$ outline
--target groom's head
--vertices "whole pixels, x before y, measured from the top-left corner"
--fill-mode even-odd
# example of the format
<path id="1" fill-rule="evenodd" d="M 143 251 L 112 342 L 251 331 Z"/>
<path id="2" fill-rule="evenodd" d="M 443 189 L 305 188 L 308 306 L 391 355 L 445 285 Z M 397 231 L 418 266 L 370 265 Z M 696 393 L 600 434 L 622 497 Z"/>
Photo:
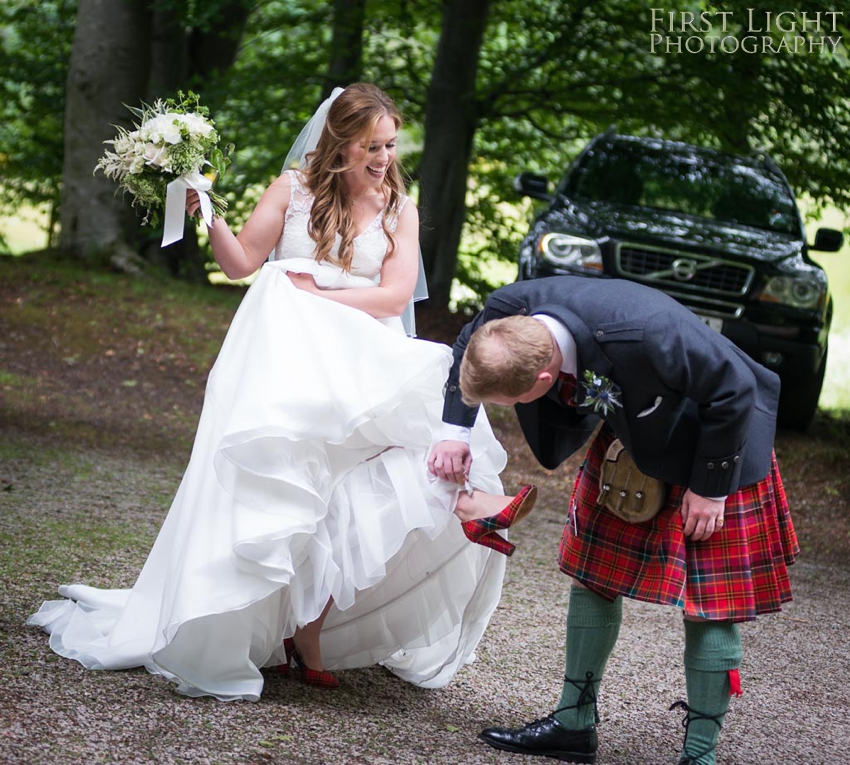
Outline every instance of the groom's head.
<path id="1" fill-rule="evenodd" d="M 486 402 L 509 405 L 529 402 L 545 394 L 557 378 L 560 355 L 551 333 L 543 323 L 530 316 L 513 316 L 486 322 L 473 333 L 464 353 L 460 370 L 460 385 L 463 401 L 471 406 Z"/>

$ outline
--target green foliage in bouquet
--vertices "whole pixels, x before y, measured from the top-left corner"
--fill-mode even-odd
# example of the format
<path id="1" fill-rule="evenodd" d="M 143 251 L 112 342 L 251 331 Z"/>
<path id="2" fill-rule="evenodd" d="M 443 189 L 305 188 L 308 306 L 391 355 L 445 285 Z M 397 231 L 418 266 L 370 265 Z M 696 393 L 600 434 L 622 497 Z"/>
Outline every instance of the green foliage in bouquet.
<path id="1" fill-rule="evenodd" d="M 234 144 L 227 144 L 222 151 L 219 147 L 219 136 L 209 115 L 208 108 L 200 104 L 199 96 L 191 91 L 185 94 L 181 91 L 176 99 L 159 99 L 152 105 L 143 104 L 141 108 L 127 107 L 138 120 L 133 131 L 118 126 L 119 133 L 115 138 L 104 142 L 112 145 L 113 150 L 107 150 L 94 170 L 102 170 L 107 177 L 118 182 L 120 190 L 131 193 L 133 206 L 141 206 L 146 211 L 144 222 L 155 225 L 159 222 L 165 201 L 167 185 L 177 178 L 193 179 L 203 175 L 211 182 L 223 175 L 231 161 Z M 227 199 L 208 190 L 215 215 L 222 215 L 227 209 Z"/>

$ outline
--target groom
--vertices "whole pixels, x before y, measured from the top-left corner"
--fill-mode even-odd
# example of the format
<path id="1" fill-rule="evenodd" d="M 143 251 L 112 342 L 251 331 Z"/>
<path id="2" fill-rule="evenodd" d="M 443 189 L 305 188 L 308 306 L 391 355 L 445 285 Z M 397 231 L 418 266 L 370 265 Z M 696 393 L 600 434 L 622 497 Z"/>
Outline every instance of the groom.
<path id="1" fill-rule="evenodd" d="M 517 728 L 487 728 L 479 737 L 497 749 L 593 764 L 598 746 L 596 701 L 600 682 L 621 626 L 622 596 L 683 608 L 685 621 L 685 663 L 688 703 L 678 702 L 686 712 L 686 736 L 679 763 L 714 764 L 714 751 L 731 693 L 739 694 L 740 639 L 736 622 L 753 619 L 791 599 L 786 567 L 798 549 L 772 451 L 779 386 L 777 375 L 760 366 L 676 301 L 655 290 L 631 282 L 562 276 L 511 284 L 492 293 L 479 314 L 459 333 L 447 386 L 443 420 L 469 429 L 482 402 L 514 406 L 525 438 L 540 464 L 551 470 L 583 446 L 603 419 L 577 478 L 560 549 L 560 569 L 573 579 L 567 615 L 566 673 L 558 708 L 545 719 Z M 633 524 L 599 506 L 599 474 L 609 446 L 616 437 L 642 472 L 670 485 L 665 501 L 655 518 Z M 471 464 L 470 448 L 462 436 L 438 443 L 429 458 L 429 470 L 443 479 L 463 482 Z M 739 561 L 741 555 L 763 556 L 770 571 L 770 592 L 751 592 L 754 573 Z M 763 538 L 767 527 L 783 538 L 779 556 Z"/>

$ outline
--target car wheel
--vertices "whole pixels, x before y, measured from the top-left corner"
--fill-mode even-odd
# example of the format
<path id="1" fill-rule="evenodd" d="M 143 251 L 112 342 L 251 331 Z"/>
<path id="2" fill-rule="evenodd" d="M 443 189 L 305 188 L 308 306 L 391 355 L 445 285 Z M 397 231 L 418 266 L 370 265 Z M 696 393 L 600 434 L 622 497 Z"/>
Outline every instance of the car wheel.
<path id="1" fill-rule="evenodd" d="M 808 429 L 817 411 L 818 402 L 823 385 L 827 360 L 827 350 L 826 348 L 819 368 L 813 380 L 806 385 L 788 387 L 782 386 L 777 418 L 778 427 L 791 430 L 804 431 Z"/>

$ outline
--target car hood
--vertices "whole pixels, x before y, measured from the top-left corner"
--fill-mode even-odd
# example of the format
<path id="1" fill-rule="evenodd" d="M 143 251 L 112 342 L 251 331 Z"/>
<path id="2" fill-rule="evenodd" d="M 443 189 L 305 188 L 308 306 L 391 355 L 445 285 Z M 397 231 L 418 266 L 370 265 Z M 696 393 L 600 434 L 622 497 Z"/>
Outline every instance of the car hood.
<path id="1" fill-rule="evenodd" d="M 580 203 L 564 200 L 563 206 L 553 207 L 542 217 L 548 230 L 558 230 L 599 239 L 610 238 L 637 244 L 641 243 L 700 251 L 710 251 L 729 255 L 775 262 L 800 254 L 803 243 L 799 237 L 789 234 L 759 229 L 662 210 L 616 205 L 600 202 Z"/>

